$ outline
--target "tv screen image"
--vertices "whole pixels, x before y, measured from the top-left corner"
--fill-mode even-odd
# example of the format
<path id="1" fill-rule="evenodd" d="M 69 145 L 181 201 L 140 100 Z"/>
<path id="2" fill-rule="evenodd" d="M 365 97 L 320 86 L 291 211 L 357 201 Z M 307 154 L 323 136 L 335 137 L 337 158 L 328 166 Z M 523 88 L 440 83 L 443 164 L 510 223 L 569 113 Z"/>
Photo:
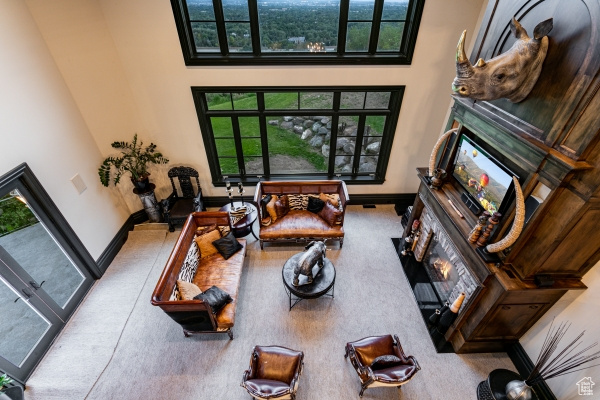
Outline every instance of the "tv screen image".
<path id="1" fill-rule="evenodd" d="M 454 167 L 453 175 L 461 185 L 483 208 L 491 213 L 498 211 L 512 183 L 512 174 L 507 170 L 496 160 L 467 137 L 463 135 L 461 137 Z"/>

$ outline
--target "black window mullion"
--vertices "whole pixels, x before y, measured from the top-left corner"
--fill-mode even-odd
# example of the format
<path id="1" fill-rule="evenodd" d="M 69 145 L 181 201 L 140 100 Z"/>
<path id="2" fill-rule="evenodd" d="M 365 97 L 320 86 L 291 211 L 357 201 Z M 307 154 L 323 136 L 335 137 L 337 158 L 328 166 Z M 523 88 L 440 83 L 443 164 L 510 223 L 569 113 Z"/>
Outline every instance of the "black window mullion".
<path id="1" fill-rule="evenodd" d="M 217 31 L 221 53 L 224 57 L 229 54 L 229 50 L 225 25 L 224 19 L 224 15 L 221 0 L 213 0 L 213 5 L 215 16 Z"/>
<path id="2" fill-rule="evenodd" d="M 413 13 L 413 10 L 415 6 L 415 1 L 411 0 L 409 3 L 406 16 L 405 17 L 404 26 L 402 35 L 402 39 L 400 45 L 400 50 L 399 48 L 401 54 L 406 54 L 407 52 L 408 40 L 410 35 L 409 32 L 411 28 L 412 22 L 412 18 L 410 17 Z"/>
<path id="3" fill-rule="evenodd" d="M 355 150 L 353 162 L 352 175 L 356 176 L 358 173 L 360 162 L 361 153 L 366 117 L 365 113 L 364 114 L 359 115 L 359 121 L 358 125 L 355 146 Z"/>
<path id="4" fill-rule="evenodd" d="M 371 33 L 369 47 L 369 51 L 368 49 L 369 54 L 374 54 L 377 52 L 377 48 L 383 8 L 384 1 L 375 1 L 374 8 L 373 19 L 371 29 Z"/>
<path id="5" fill-rule="evenodd" d="M 248 0 L 248 4 L 250 23 L 251 36 L 253 52 L 254 56 L 260 56 L 261 54 L 260 34 L 258 14 L 257 0 Z"/>
<path id="6" fill-rule="evenodd" d="M 261 143 L 263 163 L 263 172 L 267 179 L 270 175 L 269 151 L 268 147 L 267 126 L 265 111 L 264 92 L 257 92 L 257 106 L 259 113 L 259 126 L 261 138 Z"/>
<path id="7" fill-rule="evenodd" d="M 349 4 L 350 0 L 340 0 L 340 12 L 338 34 L 338 38 L 337 55 L 344 55 L 346 51 L 345 48 L 347 29 L 349 10 Z"/>
<path id="8" fill-rule="evenodd" d="M 339 120 L 339 113 L 341 98 L 341 92 L 336 90 L 333 94 L 333 104 L 332 125 L 330 141 L 330 146 L 328 172 L 329 177 L 335 175 L 335 159 L 337 143 L 337 139 Z"/>
<path id="9" fill-rule="evenodd" d="M 184 50 L 184 54 L 189 51 L 189 55 L 197 55 L 197 53 L 194 39 L 193 34 L 192 24 L 189 16 L 189 12 L 186 5 L 181 4 L 181 10 L 183 14 L 183 21 L 180 22 L 184 26 L 192 40 L 188 40 L 188 45 L 184 47 L 182 42 L 182 47 Z M 176 18 L 176 23 L 178 22 L 178 18 Z"/>
<path id="10" fill-rule="evenodd" d="M 245 163 L 244 159 L 243 150 L 239 125 L 239 121 L 237 116 L 232 116 L 231 118 L 232 122 L 232 126 L 237 158 L 238 164 L 238 169 L 242 180 L 245 176 Z"/>

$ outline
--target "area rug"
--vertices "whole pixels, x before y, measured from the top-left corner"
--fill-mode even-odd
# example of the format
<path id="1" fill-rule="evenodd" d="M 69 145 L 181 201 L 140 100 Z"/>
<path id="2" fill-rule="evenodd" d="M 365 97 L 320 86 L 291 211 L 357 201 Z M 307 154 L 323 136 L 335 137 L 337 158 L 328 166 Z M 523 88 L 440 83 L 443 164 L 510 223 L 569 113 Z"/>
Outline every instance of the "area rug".
<path id="1" fill-rule="evenodd" d="M 422 369 L 403 389 L 373 388 L 365 392 L 363 399 L 392 399 L 445 400 L 475 398 L 477 385 L 495 368 L 515 369 L 506 353 L 461 355 L 436 353 L 407 282 L 390 238 L 398 236 L 402 228 L 392 206 L 378 206 L 374 210 L 349 205 L 344 224 L 346 235 L 343 250 L 334 242 L 330 243 L 327 255 L 336 267 L 335 299 L 327 297 L 302 301 L 290 311 L 288 298 L 283 286 L 281 271 L 286 260 L 304 248 L 300 245 L 265 245 L 263 252 L 253 237 L 248 235 L 248 252 L 241 283 L 233 341 L 226 335 L 203 334 L 185 338 L 180 326 L 175 323 L 160 309 L 150 304 L 150 297 L 178 234 L 166 233 L 166 239 L 156 238 L 155 248 L 160 248 L 154 259 L 141 263 L 127 256 L 128 267 L 140 274 L 125 287 L 139 296 L 124 292 L 118 278 L 103 278 L 93 290 L 105 289 L 113 297 L 127 297 L 131 304 L 129 314 L 118 319 L 105 318 L 106 330 L 119 332 L 116 346 L 104 345 L 105 331 L 93 332 L 85 325 L 110 313 L 115 307 L 107 304 L 83 305 L 56 344 L 28 383 L 26 399 L 246 399 L 250 397 L 239 385 L 254 345 L 280 345 L 305 352 L 305 368 L 300 380 L 297 400 L 341 400 L 358 398 L 359 382 L 355 371 L 343 355 L 346 342 L 372 335 L 397 334 L 406 353 L 416 357 Z M 96 302 L 95 296 L 89 296 L 85 303 Z M 86 361 L 94 366 L 84 373 Z M 124 256 L 114 261 L 121 265 Z"/>

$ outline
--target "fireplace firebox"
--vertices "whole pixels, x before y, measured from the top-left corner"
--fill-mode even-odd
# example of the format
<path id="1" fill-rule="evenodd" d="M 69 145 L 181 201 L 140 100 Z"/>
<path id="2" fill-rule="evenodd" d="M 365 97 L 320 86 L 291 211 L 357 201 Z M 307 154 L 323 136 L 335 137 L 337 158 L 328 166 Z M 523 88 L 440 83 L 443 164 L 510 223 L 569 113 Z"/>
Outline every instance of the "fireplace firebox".
<path id="1" fill-rule="evenodd" d="M 429 245 L 429 247 L 423 260 L 423 266 L 439 298 L 445 300 L 449 298 L 460 277 L 450 258 L 446 253 L 438 238 L 433 237 Z"/>

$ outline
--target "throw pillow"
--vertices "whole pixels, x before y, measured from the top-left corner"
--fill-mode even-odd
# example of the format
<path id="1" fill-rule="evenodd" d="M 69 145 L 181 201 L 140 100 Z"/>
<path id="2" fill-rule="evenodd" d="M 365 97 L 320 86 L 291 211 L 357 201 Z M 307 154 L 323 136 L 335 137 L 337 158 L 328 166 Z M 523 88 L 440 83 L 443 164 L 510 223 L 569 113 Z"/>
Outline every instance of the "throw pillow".
<path id="1" fill-rule="evenodd" d="M 316 197 L 309 197 L 308 201 L 307 210 L 315 214 L 322 210 L 325 204 L 322 200 Z"/>
<path id="2" fill-rule="evenodd" d="M 371 369 L 374 370 L 378 370 L 388 368 L 397 365 L 401 363 L 401 359 L 394 355 L 384 355 L 376 358 L 372 361 L 371 365 Z"/>
<path id="3" fill-rule="evenodd" d="M 217 225 L 215 224 L 211 225 L 205 226 L 198 226 L 196 230 L 196 235 L 199 236 L 200 236 L 216 229 L 217 229 Z"/>
<path id="4" fill-rule="evenodd" d="M 213 245 L 217 250 L 226 260 L 228 259 L 239 250 L 244 247 L 239 243 L 231 231 L 226 236 L 212 242 Z"/>
<path id="5" fill-rule="evenodd" d="M 267 204 L 271 201 L 272 197 L 273 196 L 269 194 L 264 196 L 263 196 L 260 202 L 261 212 L 262 217 L 265 218 L 268 214 L 266 207 Z"/>
<path id="6" fill-rule="evenodd" d="M 221 237 L 219 229 L 216 229 L 197 237 L 195 240 L 200 250 L 200 258 L 205 258 L 215 254 L 218 252 L 212 242 L 220 238 Z"/>
<path id="7" fill-rule="evenodd" d="M 334 226 L 338 218 L 342 213 L 339 209 L 336 208 L 328 201 L 321 210 L 317 213 L 323 220 L 327 222 L 327 225 Z"/>
<path id="8" fill-rule="evenodd" d="M 275 204 L 278 199 L 277 195 L 273 195 L 266 207 L 268 214 L 271 218 L 271 222 L 275 222 L 277 219 L 277 214 L 275 208 Z"/>
<path id="9" fill-rule="evenodd" d="M 308 197 L 307 195 L 297 194 L 290 194 L 286 196 L 288 196 L 289 206 L 291 210 L 306 210 L 308 202 Z"/>
<path id="10" fill-rule="evenodd" d="M 202 292 L 198 286 L 192 283 L 181 280 L 177 280 L 176 283 L 180 294 L 181 300 L 192 300 L 198 295 L 202 293 Z"/>
<path id="11" fill-rule="evenodd" d="M 327 203 L 327 201 L 330 201 L 335 208 L 339 208 L 339 199 L 338 201 L 339 196 L 337 194 L 333 194 L 327 195 L 329 194 L 320 193 L 319 198 L 325 203 Z"/>
<path id="12" fill-rule="evenodd" d="M 207 290 L 203 293 L 197 295 L 195 298 L 203 301 L 208 304 L 212 310 L 213 314 L 215 314 L 222 308 L 227 304 L 233 301 L 229 294 L 216 286 L 213 286 Z"/>
<path id="13" fill-rule="evenodd" d="M 279 197 L 279 198 L 275 203 L 275 209 L 277 216 L 277 218 L 281 218 L 286 215 L 289 211 L 290 210 L 289 203 L 287 195 L 283 195 Z"/>
<path id="14" fill-rule="evenodd" d="M 226 236 L 231 230 L 232 229 L 228 226 L 224 226 L 226 225 L 222 226 L 219 226 L 218 228 L 220 232 L 221 236 L 222 237 Z"/>
<path id="15" fill-rule="evenodd" d="M 272 221 L 270 216 L 266 216 L 268 217 L 263 218 L 260 222 L 262 226 L 268 226 L 270 225 Z"/>

